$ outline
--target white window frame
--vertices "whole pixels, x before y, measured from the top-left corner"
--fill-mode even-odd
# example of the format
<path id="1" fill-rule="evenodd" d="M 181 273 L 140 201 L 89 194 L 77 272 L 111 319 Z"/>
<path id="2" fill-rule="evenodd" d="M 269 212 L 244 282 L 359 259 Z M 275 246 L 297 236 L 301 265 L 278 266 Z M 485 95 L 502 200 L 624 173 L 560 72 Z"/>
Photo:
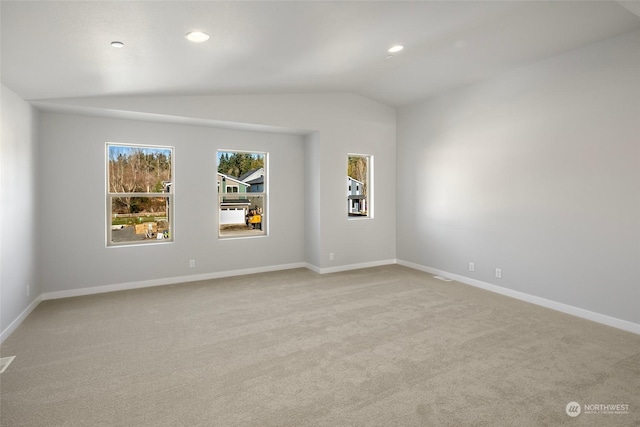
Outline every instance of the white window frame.
<path id="1" fill-rule="evenodd" d="M 218 149 L 216 152 L 216 174 L 218 167 L 218 154 L 222 152 L 227 153 L 239 153 L 264 155 L 263 165 L 264 169 L 264 179 L 263 190 L 259 192 L 247 192 L 243 193 L 239 192 L 239 184 L 238 187 L 238 192 L 228 193 L 230 192 L 221 193 L 221 186 L 217 187 L 217 195 L 216 193 L 217 202 L 216 206 L 218 214 L 217 233 L 219 240 L 228 240 L 248 238 L 255 238 L 268 237 L 269 233 L 269 219 L 270 215 L 269 196 L 269 153 L 264 151 L 252 150 L 224 149 Z M 229 194 L 236 195 L 247 195 L 247 197 L 257 196 L 261 196 L 263 200 L 263 209 L 261 227 L 261 233 L 249 235 L 237 234 L 232 234 L 222 235 L 220 226 L 223 197 Z"/>
<path id="2" fill-rule="evenodd" d="M 348 153 L 346 158 L 347 162 L 347 169 L 348 171 L 349 157 L 362 157 L 366 159 L 366 191 L 367 193 L 365 199 L 366 210 L 367 214 L 355 216 L 350 215 L 351 200 L 347 199 L 347 219 L 350 220 L 374 219 L 374 156 L 370 154 L 354 153 Z M 347 195 L 348 195 L 352 192 L 352 188 L 348 184 Z M 356 184 L 356 191 L 360 191 L 358 188 L 359 184 Z"/>
<path id="3" fill-rule="evenodd" d="M 105 202 L 106 222 L 106 247 L 125 247 L 138 245 L 143 246 L 159 244 L 173 243 L 175 231 L 174 224 L 174 220 L 175 168 L 175 148 L 172 146 L 168 146 L 145 144 L 138 144 L 107 142 L 105 145 L 105 176 L 106 198 Z M 171 150 L 171 183 L 169 192 L 144 192 L 122 193 L 113 193 L 109 191 L 109 146 L 140 148 Z M 169 224 L 169 234 L 167 238 L 157 239 L 146 239 L 141 241 L 113 242 L 112 227 L 112 213 L 113 199 L 119 197 L 137 197 L 141 198 L 148 197 L 153 198 L 157 197 L 166 198 L 168 203 L 167 213 L 167 221 Z"/>

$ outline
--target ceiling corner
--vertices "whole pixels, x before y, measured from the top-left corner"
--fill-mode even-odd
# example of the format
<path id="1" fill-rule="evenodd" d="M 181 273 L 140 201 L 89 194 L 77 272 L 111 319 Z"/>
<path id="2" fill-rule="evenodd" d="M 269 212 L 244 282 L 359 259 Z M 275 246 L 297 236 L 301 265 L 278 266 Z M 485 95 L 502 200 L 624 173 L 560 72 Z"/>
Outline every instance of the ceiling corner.
<path id="1" fill-rule="evenodd" d="M 616 0 L 616 2 L 625 8 L 639 17 L 640 17 L 640 1 L 634 0 L 630 1 L 628 0 L 624 1 L 620 0 Z"/>

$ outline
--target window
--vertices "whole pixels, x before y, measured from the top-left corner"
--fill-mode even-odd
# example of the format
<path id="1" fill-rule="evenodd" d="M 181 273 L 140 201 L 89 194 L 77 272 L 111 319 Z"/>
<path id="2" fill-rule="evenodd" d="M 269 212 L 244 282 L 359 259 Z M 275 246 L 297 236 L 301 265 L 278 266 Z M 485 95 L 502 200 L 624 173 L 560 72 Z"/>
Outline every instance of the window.
<path id="1" fill-rule="evenodd" d="M 267 234 L 266 219 L 268 217 L 266 184 L 267 168 L 267 153 L 228 151 L 217 151 L 217 175 L 219 226 L 219 238 L 261 236 Z"/>
<path id="2" fill-rule="evenodd" d="M 369 155 L 349 154 L 347 165 L 347 209 L 348 217 L 352 218 L 361 217 L 372 217 L 373 207 L 372 203 L 373 183 L 372 177 L 373 157 Z"/>
<path id="3" fill-rule="evenodd" d="M 128 145 L 107 143 L 107 246 L 135 244 L 144 244 L 173 241 L 173 147 L 135 145 Z"/>

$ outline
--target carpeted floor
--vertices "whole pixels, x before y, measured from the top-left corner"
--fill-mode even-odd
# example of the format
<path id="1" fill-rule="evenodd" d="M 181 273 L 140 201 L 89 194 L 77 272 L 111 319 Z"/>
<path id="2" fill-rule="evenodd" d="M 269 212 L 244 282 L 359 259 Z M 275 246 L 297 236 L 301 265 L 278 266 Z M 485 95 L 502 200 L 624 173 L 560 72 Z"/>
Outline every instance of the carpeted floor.
<path id="1" fill-rule="evenodd" d="M 456 283 L 439 281 L 424 273 L 396 265 L 334 274 L 321 275 L 302 269 L 42 302 L 2 346 L 2 356 L 18 356 L 0 378 L 2 426 L 447 426 L 640 425 L 640 336 Z M 588 413 L 589 405 L 629 405 L 624 414 Z M 579 402 L 583 413 L 574 418 L 565 413 L 567 403 Z"/>

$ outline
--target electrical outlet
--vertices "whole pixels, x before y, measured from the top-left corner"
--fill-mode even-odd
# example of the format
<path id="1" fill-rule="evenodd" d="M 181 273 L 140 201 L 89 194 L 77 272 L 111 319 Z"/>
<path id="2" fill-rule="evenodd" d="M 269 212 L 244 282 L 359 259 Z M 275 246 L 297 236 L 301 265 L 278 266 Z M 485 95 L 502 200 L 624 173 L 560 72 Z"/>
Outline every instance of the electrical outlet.
<path id="1" fill-rule="evenodd" d="M 473 262 L 469 262 L 469 266 L 468 267 L 469 271 L 475 271 L 475 264 Z"/>
<path id="2" fill-rule="evenodd" d="M 496 268 L 495 270 L 495 274 L 496 278 L 502 278 L 502 270 L 500 268 Z"/>
<path id="3" fill-rule="evenodd" d="M 193 259 L 189 261 L 189 266 L 190 268 L 194 268 L 196 265 L 196 263 L 194 259 Z"/>
<path id="4" fill-rule="evenodd" d="M 335 253 L 331 252 L 329 254 L 329 260 L 332 261 L 334 260 L 334 254 Z"/>

